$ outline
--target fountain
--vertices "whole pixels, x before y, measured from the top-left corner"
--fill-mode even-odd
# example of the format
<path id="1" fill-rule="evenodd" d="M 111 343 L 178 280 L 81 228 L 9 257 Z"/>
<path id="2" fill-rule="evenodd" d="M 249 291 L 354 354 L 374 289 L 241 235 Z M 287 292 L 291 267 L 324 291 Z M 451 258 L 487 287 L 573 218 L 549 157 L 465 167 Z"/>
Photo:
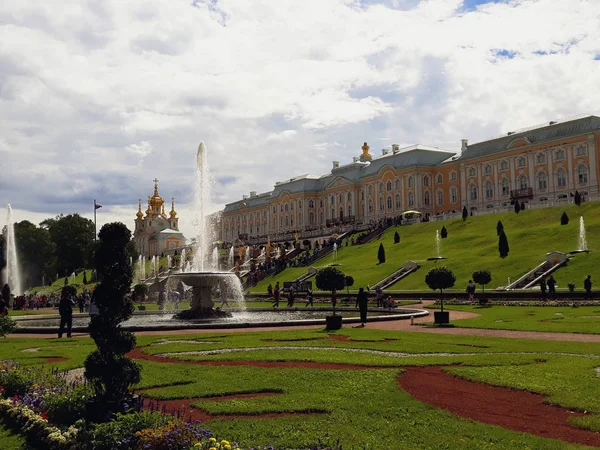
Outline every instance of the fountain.
<path id="1" fill-rule="evenodd" d="M 436 230 L 435 238 L 436 252 L 436 256 L 427 258 L 428 261 L 435 261 L 447 259 L 447 258 L 440 255 L 441 242 L 441 238 L 439 232 L 439 230 Z"/>
<path id="2" fill-rule="evenodd" d="M 228 264 L 227 262 L 228 267 L 233 268 L 234 266 L 235 255 L 234 251 L 234 247 L 233 244 L 230 248 L 228 256 Z"/>
<path id="3" fill-rule="evenodd" d="M 172 264 L 172 259 L 170 255 L 167 255 L 167 270 L 171 268 Z"/>
<path id="4" fill-rule="evenodd" d="M 335 262 L 337 259 L 338 249 L 337 242 L 334 242 L 333 245 L 332 258 Z"/>
<path id="5" fill-rule="evenodd" d="M 7 219 L 6 224 L 7 228 L 6 257 L 6 267 L 3 273 L 3 285 L 8 284 L 11 290 L 15 295 L 19 295 L 23 293 L 22 289 L 20 269 L 18 259 L 14 230 L 14 224 L 12 214 L 12 208 L 10 204 L 7 204 Z M 4 299 L 8 302 L 11 299 Z"/>
<path id="6" fill-rule="evenodd" d="M 145 268 L 145 259 L 142 255 L 138 255 L 138 277 L 140 281 L 142 281 L 146 279 Z"/>
<path id="7" fill-rule="evenodd" d="M 218 258 L 210 258 L 209 254 L 212 250 L 214 240 L 212 231 L 206 218 L 207 209 L 211 199 L 211 181 L 209 175 L 205 143 L 201 142 L 198 148 L 196 156 L 196 182 L 194 200 L 195 222 L 197 229 L 196 245 L 190 270 L 185 265 L 183 271 L 169 276 L 175 282 L 181 282 L 192 287 L 192 297 L 190 309 L 179 313 L 175 317 L 179 319 L 200 319 L 227 316 L 232 316 L 229 312 L 214 308 L 214 303 L 212 297 L 212 291 L 218 287 L 222 296 L 226 292 L 239 301 L 243 301 L 243 294 L 239 278 L 234 273 L 217 271 Z"/>
<path id="8" fill-rule="evenodd" d="M 581 253 L 586 253 L 590 252 L 587 242 L 585 226 L 583 217 L 580 215 L 579 223 L 578 246 L 577 250 L 574 250 L 568 253 L 572 254 Z"/>

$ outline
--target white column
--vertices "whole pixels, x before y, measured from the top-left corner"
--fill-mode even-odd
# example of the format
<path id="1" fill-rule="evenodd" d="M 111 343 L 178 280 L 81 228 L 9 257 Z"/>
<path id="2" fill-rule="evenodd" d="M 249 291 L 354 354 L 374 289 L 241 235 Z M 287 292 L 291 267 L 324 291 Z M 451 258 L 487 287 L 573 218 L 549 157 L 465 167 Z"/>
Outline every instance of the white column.
<path id="1" fill-rule="evenodd" d="M 422 177 L 420 172 L 415 172 L 415 209 L 419 210 L 421 208 L 423 191 L 422 186 Z"/>
<path id="2" fill-rule="evenodd" d="M 549 194 L 553 197 L 555 196 L 554 177 L 553 168 L 553 152 L 548 150 L 545 152 L 546 156 L 548 175 L 548 190 Z"/>
<path id="3" fill-rule="evenodd" d="M 529 187 L 531 187 L 534 191 L 535 192 L 536 187 L 535 183 L 534 168 L 534 156 L 531 152 L 529 155 L 528 153 L 529 172 Z"/>
<path id="4" fill-rule="evenodd" d="M 483 164 L 479 163 L 476 166 L 476 174 L 478 182 L 478 202 L 481 206 L 485 200 L 483 189 L 482 190 L 483 182 L 482 178 L 483 176 L 483 170 L 482 165 Z"/>
<path id="5" fill-rule="evenodd" d="M 575 176 L 573 172 L 572 161 L 572 150 L 573 150 L 572 146 L 565 146 L 565 152 L 567 153 L 568 169 L 568 186 L 570 190 L 574 189 L 575 183 L 574 185 Z"/>
<path id="6" fill-rule="evenodd" d="M 589 175 L 589 185 L 590 194 L 598 192 L 597 181 L 597 174 L 596 151 L 594 137 L 593 135 L 590 135 L 587 142 L 588 146 Z"/>
<path id="7" fill-rule="evenodd" d="M 498 161 L 494 161 L 493 163 L 492 161 L 493 172 L 493 176 L 492 183 L 494 187 L 494 194 L 493 198 L 494 202 L 498 202 L 500 199 L 500 195 L 501 187 L 499 183 L 498 170 Z"/>
<path id="8" fill-rule="evenodd" d="M 461 187 L 461 195 L 459 208 L 462 209 L 462 207 L 467 205 L 468 201 L 468 199 L 466 191 L 466 176 L 464 164 L 460 164 L 460 172 L 459 172 Z"/>
<path id="9" fill-rule="evenodd" d="M 517 189 L 516 184 L 515 160 L 515 158 L 514 157 L 510 157 L 508 158 L 509 162 L 509 170 L 510 182 L 511 190 L 513 190 Z"/>

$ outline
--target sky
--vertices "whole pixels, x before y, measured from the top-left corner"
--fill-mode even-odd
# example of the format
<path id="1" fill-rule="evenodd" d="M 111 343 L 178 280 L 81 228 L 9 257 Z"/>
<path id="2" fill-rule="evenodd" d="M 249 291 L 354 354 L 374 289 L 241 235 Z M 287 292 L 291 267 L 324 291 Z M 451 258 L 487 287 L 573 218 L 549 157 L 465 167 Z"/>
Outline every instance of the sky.
<path id="1" fill-rule="evenodd" d="M 600 0 L 368 0 L 102 0 L 67 0 L 58 3 L 21 0 L 0 3 L 0 204 L 12 203 L 15 220 L 29 220 L 36 224 L 48 217 L 77 212 L 92 219 L 94 198 L 104 207 L 98 210 L 98 230 L 103 223 L 120 220 L 133 230 L 138 197 L 145 204 L 156 176 L 160 181 L 160 193 L 167 202 L 174 196 L 182 230 L 188 238 L 195 234 L 190 209 L 194 184 L 195 153 L 200 141 L 205 141 L 214 182 L 213 211 L 251 191 L 268 192 L 275 183 L 304 173 L 327 174 L 333 161 L 350 162 L 366 140 L 376 156 L 393 144 L 423 144 L 458 151 L 462 137 L 475 142 L 519 128 L 581 114 L 600 114 Z"/>

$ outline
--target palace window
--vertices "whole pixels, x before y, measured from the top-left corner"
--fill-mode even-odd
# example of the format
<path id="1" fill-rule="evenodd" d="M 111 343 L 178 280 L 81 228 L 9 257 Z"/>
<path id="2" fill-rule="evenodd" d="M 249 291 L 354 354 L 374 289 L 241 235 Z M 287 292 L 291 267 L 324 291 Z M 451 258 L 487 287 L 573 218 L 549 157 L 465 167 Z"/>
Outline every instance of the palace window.
<path id="1" fill-rule="evenodd" d="M 387 197 L 387 207 L 388 209 L 392 209 L 392 197 L 390 196 L 391 197 Z"/>
<path id="2" fill-rule="evenodd" d="M 409 176 L 408 179 L 408 187 L 410 188 L 414 187 L 414 180 L 412 176 Z"/>
<path id="3" fill-rule="evenodd" d="M 458 193 L 457 189 L 453 187 L 453 188 L 450 189 L 450 197 L 451 203 L 456 204 L 458 201 Z"/>
<path id="4" fill-rule="evenodd" d="M 380 197 L 379 202 L 379 210 L 382 211 L 384 210 L 384 201 L 383 197 Z"/>
<path id="5" fill-rule="evenodd" d="M 488 164 L 488 165 L 485 166 L 484 171 L 485 174 L 488 175 L 492 173 L 492 166 Z"/>
<path id="6" fill-rule="evenodd" d="M 487 182 L 485 185 L 485 198 L 488 199 L 493 198 L 493 186 L 491 182 Z"/>
<path id="7" fill-rule="evenodd" d="M 441 184 L 443 182 L 443 178 L 442 174 L 438 174 L 436 178 L 436 182 L 437 184 Z"/>
<path id="8" fill-rule="evenodd" d="M 540 153 L 536 156 L 536 160 L 537 164 L 542 164 L 546 162 L 546 157 L 544 153 Z"/>
<path id="9" fill-rule="evenodd" d="M 283 212 L 284 210 L 284 206 L 282 203 L 280 206 L 280 212 Z"/>
<path id="10" fill-rule="evenodd" d="M 352 206 L 350 205 L 349 204 L 347 209 L 348 211 L 348 216 L 352 216 Z"/>
<path id="11" fill-rule="evenodd" d="M 323 208 L 324 204 L 323 205 L 323 201 L 321 198 L 320 203 L 320 207 Z"/>
<path id="12" fill-rule="evenodd" d="M 565 154 L 564 150 L 560 149 L 556 151 L 555 158 L 557 161 L 560 160 L 564 160 L 565 158 Z"/>
<path id="13" fill-rule="evenodd" d="M 294 203 L 293 201 L 290 205 L 290 210 L 293 211 L 294 209 Z"/>
<path id="14" fill-rule="evenodd" d="M 272 209 L 274 215 L 275 213 L 276 215 L 276 208 L 274 205 Z"/>
<path id="15" fill-rule="evenodd" d="M 343 203 L 343 195 L 341 192 L 339 195 L 339 202 L 340 204 Z"/>
<path id="16" fill-rule="evenodd" d="M 510 183 L 508 179 L 507 178 L 503 178 L 501 182 L 501 191 L 503 196 L 505 196 L 509 195 L 510 191 Z"/>
<path id="17" fill-rule="evenodd" d="M 372 191 L 371 185 L 368 185 L 367 188 L 367 194 L 370 195 L 371 195 Z"/>
<path id="18" fill-rule="evenodd" d="M 311 200 L 309 200 L 309 208 L 314 208 L 314 202 L 311 198 Z"/>
<path id="19" fill-rule="evenodd" d="M 320 224 L 324 224 L 325 220 L 324 222 L 324 213 L 322 212 L 320 212 Z"/>
<path id="20" fill-rule="evenodd" d="M 517 161 L 517 167 L 521 168 L 526 166 L 526 159 L 524 157 L 520 157 Z"/>
<path id="21" fill-rule="evenodd" d="M 294 218 L 292 215 L 290 218 L 290 226 L 293 226 L 294 224 Z"/>
<path id="22" fill-rule="evenodd" d="M 469 199 L 473 201 L 473 200 L 477 200 L 477 188 L 475 184 L 471 184 L 469 187 Z"/>
<path id="23" fill-rule="evenodd" d="M 504 170 L 502 171 L 508 170 L 509 166 L 509 164 L 507 160 L 502 160 L 500 164 L 500 170 Z"/>
<path id="24" fill-rule="evenodd" d="M 398 209 L 402 208 L 401 207 L 401 199 L 400 195 L 396 195 L 395 200 L 397 210 Z"/>
<path id="25" fill-rule="evenodd" d="M 309 213 L 309 225 L 313 225 L 315 224 L 314 221 L 314 213 L 310 212 L 312 213 Z"/>
<path id="26" fill-rule="evenodd" d="M 585 145 L 581 145 L 577 147 L 576 152 L 576 156 L 585 156 L 587 152 L 587 149 Z"/>
<path id="27" fill-rule="evenodd" d="M 443 196 L 443 191 L 438 189 L 436 198 L 437 202 L 437 205 L 443 205 L 444 201 Z"/>
<path id="28" fill-rule="evenodd" d="M 399 190 L 400 188 L 400 182 L 397 178 L 395 181 L 395 190 Z"/>
<path id="29" fill-rule="evenodd" d="M 519 188 L 522 189 L 526 189 L 529 187 L 528 183 L 528 179 L 525 175 L 521 175 L 518 180 Z"/>
<path id="30" fill-rule="evenodd" d="M 280 216 L 280 228 L 283 227 L 283 216 Z"/>
<path id="31" fill-rule="evenodd" d="M 565 169 L 561 168 L 556 172 L 557 180 L 557 186 L 559 187 L 563 187 L 563 188 L 567 186 L 567 177 Z"/>
<path id="32" fill-rule="evenodd" d="M 368 202 L 368 212 L 371 213 L 373 212 L 373 203 L 371 199 L 369 199 Z"/>
<path id="33" fill-rule="evenodd" d="M 414 206 L 414 195 L 411 191 L 408 195 L 408 206 Z"/>
<path id="34" fill-rule="evenodd" d="M 334 209 L 331 209 L 331 217 L 330 217 L 332 220 L 336 218 L 336 214 Z"/>
<path id="35" fill-rule="evenodd" d="M 351 201 L 352 199 L 352 194 L 353 193 L 349 192 L 347 194 L 347 201 Z"/>
<path id="36" fill-rule="evenodd" d="M 547 189 L 547 176 L 544 172 L 540 172 L 537 177 L 538 181 L 537 186 L 538 184 L 538 189 L 543 190 Z"/>
<path id="37" fill-rule="evenodd" d="M 387 181 L 386 186 L 386 190 L 387 192 L 391 192 L 392 190 L 392 183 L 391 181 Z"/>
<path id="38" fill-rule="evenodd" d="M 303 204 L 302 200 L 298 200 L 298 206 L 301 210 L 303 206 Z"/>
<path id="39" fill-rule="evenodd" d="M 330 204 L 333 205 L 335 201 L 335 197 L 334 196 L 330 196 Z"/>
<path id="40" fill-rule="evenodd" d="M 429 180 L 429 176 L 425 176 L 423 179 L 423 186 L 428 187 L 430 183 Z"/>
<path id="41" fill-rule="evenodd" d="M 383 183 L 378 183 L 378 193 L 382 193 L 383 191 Z"/>
<path id="42" fill-rule="evenodd" d="M 450 174 L 450 181 L 457 181 L 457 173 L 456 171 L 452 171 Z"/>
<path id="43" fill-rule="evenodd" d="M 287 215 L 285 218 L 285 226 L 288 227 L 289 225 L 289 218 Z"/>
<path id="44" fill-rule="evenodd" d="M 580 165 L 578 169 L 578 180 L 579 184 L 583 184 L 588 183 L 588 170 L 586 166 L 582 165 Z"/>
<path id="45" fill-rule="evenodd" d="M 429 192 L 425 192 L 424 195 L 424 204 L 428 206 L 429 204 L 430 206 L 430 194 Z"/>
<path id="46" fill-rule="evenodd" d="M 476 168 L 474 167 L 470 167 L 468 171 L 468 176 L 471 177 L 475 177 L 476 175 Z"/>

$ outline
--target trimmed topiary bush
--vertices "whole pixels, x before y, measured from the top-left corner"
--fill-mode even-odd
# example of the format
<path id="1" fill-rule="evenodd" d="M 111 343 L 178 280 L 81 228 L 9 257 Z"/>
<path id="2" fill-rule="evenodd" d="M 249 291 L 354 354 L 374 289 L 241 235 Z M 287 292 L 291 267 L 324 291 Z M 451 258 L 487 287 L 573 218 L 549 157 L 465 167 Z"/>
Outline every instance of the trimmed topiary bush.
<path id="1" fill-rule="evenodd" d="M 569 218 L 565 211 L 563 212 L 561 216 L 561 217 L 560 221 L 561 225 L 567 225 L 569 222 Z"/>
<path id="2" fill-rule="evenodd" d="M 385 250 L 382 242 L 380 245 L 378 251 L 378 258 L 379 264 L 385 263 L 386 259 L 385 254 Z"/>
<path id="3" fill-rule="evenodd" d="M 447 238 L 448 234 L 447 229 L 443 226 L 440 232 L 440 237 L 443 239 Z"/>
<path id="4" fill-rule="evenodd" d="M 438 290 L 439 288 L 441 294 L 443 294 L 443 289 L 447 289 L 453 287 L 455 283 L 456 279 L 455 274 L 448 268 L 443 266 L 441 267 L 433 268 L 426 274 L 425 281 L 429 288 L 433 290 Z M 444 312 L 443 307 L 444 303 L 443 301 L 443 297 L 440 298 L 441 304 L 441 311 Z"/>
<path id="5" fill-rule="evenodd" d="M 499 249 L 500 257 L 504 258 L 508 256 L 509 250 L 509 246 L 506 234 L 505 234 L 504 230 L 502 230 L 499 236 L 498 249 Z"/>
<path id="6" fill-rule="evenodd" d="M 499 236 L 501 232 L 504 228 L 504 227 L 501 221 L 499 220 L 496 227 L 497 233 L 498 237 Z"/>
<path id="7" fill-rule="evenodd" d="M 336 312 L 335 310 L 336 302 L 334 298 L 333 298 L 336 291 L 343 289 L 345 286 L 345 274 L 340 270 L 334 267 L 325 267 L 317 272 L 315 281 L 318 289 L 325 291 L 332 291 L 332 298 L 333 316 Z"/>

